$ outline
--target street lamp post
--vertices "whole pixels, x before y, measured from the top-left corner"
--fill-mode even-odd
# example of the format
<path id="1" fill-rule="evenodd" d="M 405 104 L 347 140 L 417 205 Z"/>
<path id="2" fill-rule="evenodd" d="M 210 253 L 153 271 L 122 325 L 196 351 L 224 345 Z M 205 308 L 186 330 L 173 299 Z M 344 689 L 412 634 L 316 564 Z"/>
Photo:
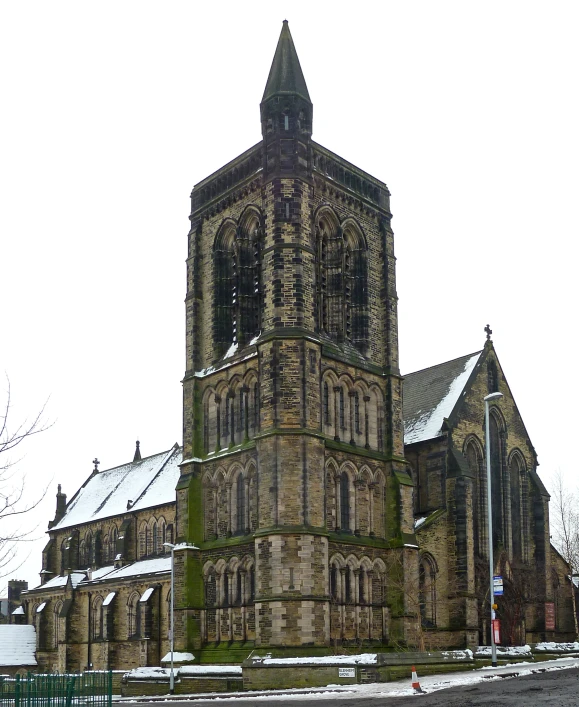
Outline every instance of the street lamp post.
<path id="1" fill-rule="evenodd" d="M 174 694 L 174 553 L 176 549 L 200 549 L 195 546 L 185 543 L 176 544 L 165 542 L 162 546 L 169 548 L 171 552 L 171 587 L 170 624 L 170 694 Z"/>
<path id="2" fill-rule="evenodd" d="M 489 402 L 496 400 L 504 396 L 499 391 L 489 394 L 484 398 L 485 406 L 485 435 L 486 457 L 487 483 L 488 537 L 489 569 L 489 583 L 490 595 L 491 637 L 492 667 L 497 667 L 497 659 L 496 644 L 494 639 L 493 622 L 495 620 L 494 599 L 494 584 L 493 580 L 494 572 L 493 547 L 492 512 L 491 471 L 490 429 L 489 416 Z"/>
<path id="3" fill-rule="evenodd" d="M 170 548 L 171 554 L 171 587 L 170 624 L 170 694 L 174 694 L 174 556 L 175 544 L 165 542 L 162 546 Z"/>

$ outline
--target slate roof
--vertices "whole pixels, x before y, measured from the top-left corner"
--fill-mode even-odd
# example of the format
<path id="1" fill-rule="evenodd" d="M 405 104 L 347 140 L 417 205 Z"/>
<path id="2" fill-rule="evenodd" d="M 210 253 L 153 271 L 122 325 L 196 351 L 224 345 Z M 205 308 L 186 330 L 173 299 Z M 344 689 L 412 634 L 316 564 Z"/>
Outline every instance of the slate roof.
<path id="1" fill-rule="evenodd" d="M 117 569 L 112 565 L 106 566 L 93 571 L 90 580 L 85 572 L 75 572 L 71 574 L 72 587 L 76 589 L 78 585 L 84 586 L 96 582 L 130 578 L 147 575 L 160 575 L 169 574 L 171 569 L 171 555 L 162 556 L 133 562 Z M 66 587 L 69 576 L 58 576 L 43 584 L 39 585 L 22 594 L 32 592 L 43 592 L 49 589 L 57 589 Z"/>
<path id="2" fill-rule="evenodd" d="M 51 529 L 56 530 L 70 527 L 122 514 L 127 512 L 127 503 L 131 500 L 130 510 L 134 511 L 175 502 L 175 488 L 180 474 L 179 465 L 182 460 L 181 449 L 176 445 L 169 450 L 137 461 L 92 474 L 67 505 L 65 516 Z"/>
<path id="3" fill-rule="evenodd" d="M 449 417 L 466 385 L 474 368 L 480 359 L 483 351 L 480 351 L 404 376 L 403 393 L 404 444 L 411 444 L 440 436 L 444 419 Z"/>

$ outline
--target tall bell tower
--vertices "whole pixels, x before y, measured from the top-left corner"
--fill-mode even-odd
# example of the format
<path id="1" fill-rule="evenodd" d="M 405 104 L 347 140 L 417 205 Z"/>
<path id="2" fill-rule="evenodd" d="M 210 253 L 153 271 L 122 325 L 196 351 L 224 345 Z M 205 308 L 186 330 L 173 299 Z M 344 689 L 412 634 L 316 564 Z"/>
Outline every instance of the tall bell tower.
<path id="1" fill-rule="evenodd" d="M 397 304 L 389 193 L 385 184 L 312 141 L 313 108 L 287 21 L 284 22 L 260 107 L 263 140 L 195 186 L 192 193 L 186 296 L 187 365 L 184 380 L 184 459 L 177 491 L 178 538 L 198 547 L 175 553 L 178 571 L 176 641 L 179 649 L 214 651 L 217 659 L 220 647 L 328 647 L 336 642 L 410 640 L 404 603 L 404 586 L 395 577 L 416 571 L 412 510 L 412 486 L 404 463 L 400 374 L 398 369 Z"/>

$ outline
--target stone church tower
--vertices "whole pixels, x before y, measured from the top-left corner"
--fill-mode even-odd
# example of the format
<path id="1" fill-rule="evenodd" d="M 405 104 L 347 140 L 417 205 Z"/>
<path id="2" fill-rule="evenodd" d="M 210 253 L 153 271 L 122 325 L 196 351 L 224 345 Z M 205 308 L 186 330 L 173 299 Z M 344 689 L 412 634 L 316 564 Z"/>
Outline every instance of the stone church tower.
<path id="1" fill-rule="evenodd" d="M 221 646 L 321 647 L 357 641 L 413 643 L 404 596 L 404 577 L 417 573 L 411 481 L 405 467 L 397 330 L 397 302 L 393 240 L 388 186 L 312 141 L 313 107 L 287 22 L 284 22 L 261 104 L 262 141 L 193 187 L 187 268 L 186 325 L 186 371 L 184 379 L 183 460 L 177 491 L 177 539 L 197 546 L 176 551 L 176 649 L 218 651 Z"/>

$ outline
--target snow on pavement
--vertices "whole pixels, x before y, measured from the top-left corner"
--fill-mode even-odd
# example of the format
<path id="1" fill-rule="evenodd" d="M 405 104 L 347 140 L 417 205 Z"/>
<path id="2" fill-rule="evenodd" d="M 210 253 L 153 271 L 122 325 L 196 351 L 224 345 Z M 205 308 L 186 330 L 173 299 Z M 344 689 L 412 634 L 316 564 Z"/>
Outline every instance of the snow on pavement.
<path id="1" fill-rule="evenodd" d="M 353 685 L 328 685 L 324 687 L 305 690 L 301 688 L 284 690 L 237 693 L 226 696 L 216 696 L 216 693 L 196 694 L 190 696 L 190 700 L 201 700 L 211 698 L 213 702 L 257 700 L 311 700 L 314 695 L 316 699 L 335 699 L 339 692 L 340 698 L 378 698 L 411 696 L 415 694 L 411 684 L 410 667 L 408 678 L 388 683 L 377 683 Z M 539 672 L 575 668 L 579 668 L 579 658 L 563 658 L 550 661 L 532 662 L 520 662 L 495 668 L 489 667 L 470 671 L 424 676 L 418 676 L 421 687 L 428 693 L 453 687 L 470 685 L 489 680 L 498 680 L 502 678 L 513 678 Z M 158 701 L 158 699 L 147 697 L 146 702 Z M 125 698 L 120 701 L 135 701 L 135 698 Z M 180 700 L 185 696 L 180 695 Z"/>

